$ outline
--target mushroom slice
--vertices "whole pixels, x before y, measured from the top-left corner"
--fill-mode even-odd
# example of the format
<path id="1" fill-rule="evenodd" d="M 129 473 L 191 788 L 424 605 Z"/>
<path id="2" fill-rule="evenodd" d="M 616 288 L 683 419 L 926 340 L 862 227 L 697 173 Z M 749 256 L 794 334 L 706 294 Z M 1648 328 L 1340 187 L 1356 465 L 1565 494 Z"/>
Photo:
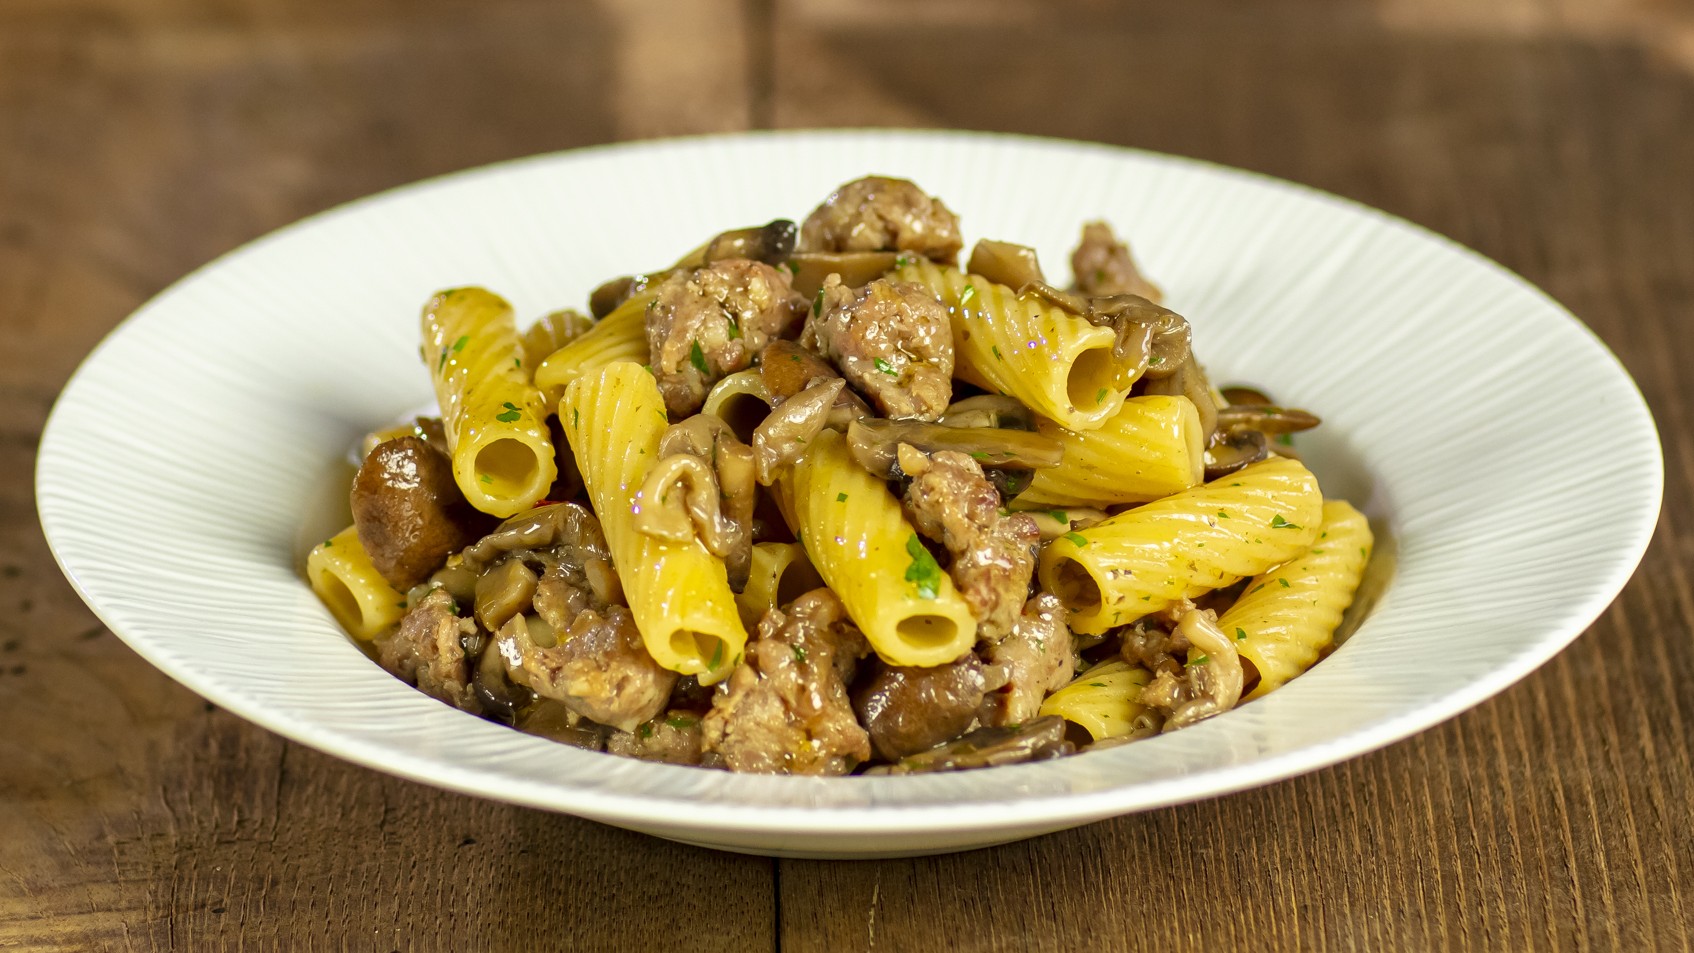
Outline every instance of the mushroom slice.
<path id="1" fill-rule="evenodd" d="M 1265 459 L 1269 452 L 1269 445 L 1265 434 L 1257 430 L 1219 431 L 1220 440 L 1205 451 L 1205 481 L 1211 481 Z"/>
<path id="2" fill-rule="evenodd" d="M 954 451 L 969 455 L 988 469 L 1029 470 L 1056 466 L 1063 460 L 1063 447 L 1055 439 L 1027 431 L 992 428 L 955 427 L 912 420 L 895 421 L 868 418 L 851 423 L 847 432 L 848 446 L 855 459 L 870 472 L 885 479 L 893 479 L 897 472 L 899 445 L 905 444 L 927 453 Z"/>
<path id="3" fill-rule="evenodd" d="M 1217 425 L 1220 432 L 1251 430 L 1270 436 L 1299 432 L 1320 426 L 1321 419 L 1303 410 L 1282 407 L 1266 403 L 1248 403 L 1238 404 L 1233 402 L 1217 410 Z"/>
<path id="4" fill-rule="evenodd" d="M 936 423 L 947 426 L 965 428 L 991 428 L 1036 431 L 1035 416 L 1026 406 L 1016 399 L 1008 396 L 988 394 L 975 396 L 951 403 Z"/>
<path id="5" fill-rule="evenodd" d="M 845 380 L 839 377 L 815 379 L 804 391 L 782 402 L 755 429 L 752 442 L 757 483 L 764 486 L 772 485 L 779 474 L 803 455 L 809 444 L 826 425 L 837 398 L 845 388 Z"/>
<path id="6" fill-rule="evenodd" d="M 699 261 L 689 264 L 706 264 L 716 261 L 735 258 L 754 260 L 777 266 L 788 260 L 793 253 L 798 232 L 797 223 L 787 219 L 775 219 L 761 226 L 736 229 L 720 233 L 704 246 Z"/>
<path id="7" fill-rule="evenodd" d="M 773 406 L 798 394 L 819 378 L 841 377 L 834 366 L 813 351 L 785 339 L 775 339 L 767 345 L 760 358 L 760 374 L 769 400 Z"/>
<path id="8" fill-rule="evenodd" d="M 754 465 L 752 451 L 739 441 L 722 421 L 708 415 L 696 415 L 667 429 L 659 441 L 659 460 L 642 485 L 635 520 L 637 530 L 655 538 L 681 543 L 697 537 L 710 552 L 724 559 L 732 589 L 744 584 L 750 567 L 751 525 L 754 502 Z"/>
<path id="9" fill-rule="evenodd" d="M 1020 288 L 1035 284 L 1045 284 L 1045 279 L 1034 248 L 1009 242 L 981 239 L 974 246 L 966 271 L 1011 288 Z"/>
<path id="10" fill-rule="evenodd" d="M 1134 377 L 1142 375 L 1155 379 L 1169 376 L 1192 360 L 1190 325 L 1182 316 L 1140 295 L 1129 294 L 1089 297 L 1058 289 L 1044 282 L 1034 282 L 1020 288 L 1020 296 L 1030 294 L 1101 326 L 1113 328 L 1118 335 L 1114 350 L 1114 358 L 1136 364 Z"/>
<path id="11" fill-rule="evenodd" d="M 837 252 L 814 252 L 797 252 L 788 258 L 787 267 L 791 274 L 791 285 L 795 291 L 808 298 L 814 297 L 830 274 L 839 274 L 842 285 L 851 288 L 858 288 L 886 274 L 899 264 L 900 254 L 887 251 Z"/>
<path id="12" fill-rule="evenodd" d="M 1143 691 L 1140 700 L 1143 705 L 1168 713 L 1162 730 L 1167 732 L 1189 726 L 1233 708 L 1239 700 L 1244 682 L 1243 668 L 1234 644 L 1217 626 L 1215 613 L 1209 610 L 1191 609 L 1182 615 L 1172 636 L 1188 642 L 1187 658 L 1180 676 L 1162 670 Z"/>
<path id="13" fill-rule="evenodd" d="M 1065 739 L 1065 722 L 1057 716 L 1043 716 L 1021 725 L 979 728 L 929 750 L 905 757 L 897 763 L 873 769 L 868 773 L 901 774 L 964 770 L 1022 763 L 1060 757 L 1074 752 L 1074 746 Z"/>

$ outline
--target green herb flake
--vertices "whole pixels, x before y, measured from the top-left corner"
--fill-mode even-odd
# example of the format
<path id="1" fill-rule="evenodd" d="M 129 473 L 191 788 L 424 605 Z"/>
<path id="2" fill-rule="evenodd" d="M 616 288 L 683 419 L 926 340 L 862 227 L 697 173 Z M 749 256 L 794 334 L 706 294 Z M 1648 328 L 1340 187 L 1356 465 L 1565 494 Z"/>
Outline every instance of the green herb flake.
<path id="1" fill-rule="evenodd" d="M 521 416 L 521 411 L 516 405 L 510 402 L 504 402 L 502 406 L 507 410 L 495 416 L 497 421 L 509 423 L 518 421 Z"/>
<path id="2" fill-rule="evenodd" d="M 1247 638 L 1247 634 L 1243 628 L 1237 627 L 1235 631 L 1235 636 L 1236 640 L 1244 640 Z"/>
<path id="3" fill-rule="evenodd" d="M 322 545 L 323 547 L 328 548 L 333 546 L 334 542 L 333 538 L 325 540 Z"/>
<path id="4" fill-rule="evenodd" d="M 1217 516 L 1221 519 L 1227 519 L 1231 518 L 1227 512 L 1227 511 L 1221 509 L 1217 512 Z"/>
<path id="5" fill-rule="evenodd" d="M 689 355 L 689 359 L 692 366 L 702 375 L 710 376 L 710 371 L 707 365 L 701 348 L 699 342 L 696 340 L 691 343 Z"/>
<path id="6" fill-rule="evenodd" d="M 690 716 L 680 715 L 673 715 L 666 718 L 665 723 L 672 728 L 679 730 L 685 730 L 694 726 L 698 721 Z"/>
<path id="7" fill-rule="evenodd" d="M 813 312 L 821 317 L 823 309 L 824 297 L 824 290 L 820 287 L 814 298 L 813 305 Z"/>
<path id="8" fill-rule="evenodd" d="M 1276 443 L 1286 446 L 1293 446 L 1294 442 L 1292 434 L 1281 434 L 1276 437 Z"/>
<path id="9" fill-rule="evenodd" d="M 836 499 L 837 502 L 846 502 L 849 496 L 844 492 L 838 492 Z"/>
<path id="10" fill-rule="evenodd" d="M 573 407 L 572 412 L 572 424 L 573 428 L 580 428 L 580 418 L 579 409 Z"/>
<path id="11" fill-rule="evenodd" d="M 651 723 L 643 723 L 637 727 L 637 735 L 643 739 L 650 739 L 653 733 L 653 727 Z"/>
<path id="12" fill-rule="evenodd" d="M 797 645 L 792 645 L 791 651 L 796 662 L 802 663 L 806 663 L 808 659 L 808 654 L 805 648 Z"/>
<path id="13" fill-rule="evenodd" d="M 1367 548 L 1362 546 L 1358 549 L 1361 557 L 1368 557 Z"/>
<path id="14" fill-rule="evenodd" d="M 1209 660 L 1209 655 L 1200 655 L 1190 659 L 1186 663 L 1187 666 L 1191 667 L 1206 664 Z"/>
<path id="15" fill-rule="evenodd" d="M 908 538 L 906 549 L 911 561 L 904 576 L 906 581 L 914 584 L 920 597 L 926 599 L 937 599 L 942 576 L 940 568 L 934 558 L 915 533 Z"/>
<path id="16" fill-rule="evenodd" d="M 452 346 L 451 351 L 456 354 L 462 351 L 469 341 L 469 335 L 461 335 Z"/>
<path id="17" fill-rule="evenodd" d="M 396 607 L 402 609 L 407 609 L 407 603 L 404 599 L 396 603 Z"/>
<path id="18" fill-rule="evenodd" d="M 1072 543 L 1079 548 L 1084 548 L 1089 544 L 1089 540 L 1075 531 L 1064 534 L 1064 538 Z"/>
<path id="19" fill-rule="evenodd" d="M 874 364 L 877 370 L 885 375 L 898 377 L 899 372 L 888 361 L 880 357 L 874 359 Z"/>
<path id="20" fill-rule="evenodd" d="M 1324 549 L 1315 547 L 1307 551 L 1312 554 L 1324 554 Z"/>
<path id="21" fill-rule="evenodd" d="M 1272 528 L 1276 528 L 1301 529 L 1300 525 L 1286 521 L 1282 515 L 1276 514 L 1270 524 Z"/>
<path id="22" fill-rule="evenodd" d="M 734 316 L 727 316 L 727 327 L 726 331 L 728 340 L 736 340 L 742 337 L 742 333 L 738 321 Z"/>
<path id="23" fill-rule="evenodd" d="M 800 269 L 798 264 L 792 261 L 784 262 L 784 268 L 789 271 L 791 275 L 797 275 Z"/>
<path id="24" fill-rule="evenodd" d="M 1155 367 L 1164 363 L 1164 357 L 1159 355 L 1154 355 L 1149 359 L 1148 364 L 1149 367 Z"/>
<path id="25" fill-rule="evenodd" d="M 1105 688 L 1107 687 L 1106 683 L 1096 682 L 1088 683 L 1089 687 L 1100 688 Z"/>
<path id="26" fill-rule="evenodd" d="M 1103 404 L 1109 392 L 1109 388 L 1101 387 L 1096 394 L 1096 404 Z"/>
<path id="27" fill-rule="evenodd" d="M 439 373 L 443 371 L 450 355 L 447 350 L 443 350 L 440 355 L 437 371 Z"/>
<path id="28" fill-rule="evenodd" d="M 720 639 L 716 641 L 714 652 L 708 666 L 711 669 L 715 670 L 720 666 L 723 660 L 724 648 L 724 642 Z"/>
<path id="29" fill-rule="evenodd" d="M 1278 581 L 1283 588 L 1291 588 L 1291 584 L 1284 578 L 1279 578 Z"/>
<path id="30" fill-rule="evenodd" d="M 910 267 L 916 263 L 916 259 L 910 255 L 902 253 L 895 258 L 895 268 L 901 268 Z"/>
<path id="31" fill-rule="evenodd" d="M 522 366 L 522 362 L 521 358 L 514 358 L 514 368 L 521 369 Z"/>
<path id="32" fill-rule="evenodd" d="M 1068 525 L 1070 520 L 1066 511 L 1058 509 L 1048 511 L 1048 514 L 1053 517 L 1057 521 Z"/>
<path id="33" fill-rule="evenodd" d="M 966 284 L 959 298 L 962 306 L 976 296 L 976 290 L 972 284 Z"/>
<path id="34" fill-rule="evenodd" d="M 1003 361 L 1004 359 L 997 345 L 990 346 L 992 353 L 997 360 Z"/>
<path id="35" fill-rule="evenodd" d="M 481 483 L 488 485 L 492 485 L 493 481 L 490 475 L 486 474 L 481 474 L 480 479 Z"/>
<path id="36" fill-rule="evenodd" d="M 974 459 L 980 462 L 985 462 L 990 459 L 989 454 L 983 451 L 972 451 L 969 455 Z"/>

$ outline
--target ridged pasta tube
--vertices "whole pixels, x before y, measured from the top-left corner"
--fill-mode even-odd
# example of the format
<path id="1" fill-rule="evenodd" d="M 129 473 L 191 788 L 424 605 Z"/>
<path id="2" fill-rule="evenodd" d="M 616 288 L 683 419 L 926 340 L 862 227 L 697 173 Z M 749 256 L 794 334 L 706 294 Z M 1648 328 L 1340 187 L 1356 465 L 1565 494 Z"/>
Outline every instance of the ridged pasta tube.
<path id="1" fill-rule="evenodd" d="M 641 365 L 649 363 L 650 355 L 645 328 L 646 309 L 653 297 L 650 292 L 632 296 L 582 334 L 545 358 L 534 371 L 534 380 L 537 387 L 550 393 L 559 393 L 575 379 L 600 370 L 613 362 L 628 361 Z"/>
<path id="2" fill-rule="evenodd" d="M 755 367 L 731 374 L 716 383 L 707 394 L 701 412 L 721 419 L 743 443 L 751 443 L 754 430 L 769 414 L 771 409 L 761 370 Z"/>
<path id="3" fill-rule="evenodd" d="M 797 543 L 764 542 L 752 545 L 750 574 L 746 586 L 736 597 L 744 625 L 751 631 L 771 608 L 777 608 L 810 591 L 825 584 L 811 563 L 803 547 Z"/>
<path id="4" fill-rule="evenodd" d="M 915 282 L 934 292 L 949 309 L 954 336 L 956 376 L 978 386 L 1017 398 L 1032 410 L 1075 432 L 1101 428 L 1122 402 L 1132 381 L 1112 354 L 1116 333 L 1036 299 L 1020 299 L 1013 290 L 978 276 L 918 259 L 908 260 L 893 273 L 899 280 Z"/>
<path id="5" fill-rule="evenodd" d="M 1259 670 L 1259 682 L 1246 698 L 1256 698 L 1275 689 L 1309 668 L 1329 645 L 1347 607 L 1352 603 L 1375 540 L 1365 517 L 1345 501 L 1325 501 L 1320 533 L 1305 553 L 1254 578 L 1239 599 L 1219 618 L 1219 628 L 1235 641 L 1239 656 Z"/>
<path id="6" fill-rule="evenodd" d="M 1071 626 L 1080 633 L 1098 633 L 1271 568 L 1304 552 L 1318 534 L 1323 500 L 1315 477 L 1297 460 L 1273 457 L 1234 473 L 1139 507 L 1052 541 L 1041 555 L 1039 568 L 1042 587 L 1060 597 L 1071 611 Z"/>
<path id="7" fill-rule="evenodd" d="M 1117 413 L 1096 430 L 1075 432 L 1044 419 L 1036 421 L 1039 432 L 1060 442 L 1064 455 L 1058 466 L 1035 470 L 1031 485 L 1015 500 L 1019 506 L 1097 506 L 1154 501 L 1202 482 L 1204 469 L 1203 434 L 1197 409 L 1187 397 L 1154 395 L 1128 398 Z"/>
<path id="8" fill-rule="evenodd" d="M 312 589 L 346 631 L 359 640 L 371 640 L 400 621 L 406 611 L 406 598 L 389 586 L 371 562 L 357 535 L 356 528 L 350 527 L 310 550 L 306 563 L 306 575 Z"/>
<path id="9" fill-rule="evenodd" d="M 665 541 L 637 531 L 633 515 L 642 504 L 641 487 L 658 459 L 660 438 L 668 425 L 664 402 L 653 375 L 638 364 L 620 361 L 579 377 L 567 387 L 558 412 L 595 513 L 600 520 L 632 614 L 650 655 L 664 668 L 696 676 L 706 685 L 725 678 L 739 661 L 747 638 L 722 560 L 711 554 L 697 538 L 683 543 Z"/>
<path id="10" fill-rule="evenodd" d="M 548 314 L 537 320 L 522 336 L 524 355 L 523 367 L 533 374 L 542 361 L 569 343 L 585 334 L 594 327 L 594 321 L 574 309 L 562 309 Z"/>
<path id="11" fill-rule="evenodd" d="M 854 461 L 840 432 L 825 429 L 814 439 L 807 453 L 778 482 L 785 511 L 817 571 L 842 600 L 852 618 L 881 658 L 893 665 L 932 667 L 959 659 L 974 644 L 977 624 L 966 604 L 925 547 L 885 484 Z"/>
<path id="12" fill-rule="evenodd" d="M 1146 710 L 1140 702 L 1141 691 L 1152 680 L 1146 669 L 1119 659 L 1114 659 L 1094 666 L 1045 699 L 1039 709 L 1040 716 L 1056 715 L 1087 730 L 1095 741 L 1128 735 L 1138 730 L 1156 731 L 1156 725 L 1138 721 Z"/>
<path id="13" fill-rule="evenodd" d="M 546 422 L 546 407 L 522 365 L 522 347 L 510 304 L 497 295 L 478 287 L 445 290 L 430 300 L 422 315 L 423 353 L 432 378 L 453 463 L 454 480 L 467 500 L 480 511 L 504 518 L 528 508 L 546 495 L 557 474 L 555 451 Z"/>

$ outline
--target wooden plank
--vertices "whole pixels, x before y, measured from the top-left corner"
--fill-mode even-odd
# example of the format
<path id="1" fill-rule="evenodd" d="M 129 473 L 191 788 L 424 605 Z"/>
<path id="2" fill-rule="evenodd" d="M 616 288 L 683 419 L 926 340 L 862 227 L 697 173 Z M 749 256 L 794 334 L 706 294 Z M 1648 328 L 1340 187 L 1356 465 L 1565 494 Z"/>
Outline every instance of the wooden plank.
<path id="1" fill-rule="evenodd" d="M 1382 19 L 1364 5 L 1286 2 L 1260 4 L 1020 3 L 904 5 L 795 0 L 777 20 L 774 113 L 778 124 L 917 125 L 999 129 L 1107 141 L 1198 156 L 1294 178 L 1402 214 L 1476 247 L 1543 285 L 1587 320 L 1637 377 L 1663 428 L 1669 473 L 1665 515 L 1656 544 L 1625 595 L 1573 649 L 1503 696 L 1414 740 L 1300 779 L 1223 799 L 1113 821 L 987 852 L 853 865 L 782 862 L 783 946 L 788 949 L 1023 950 L 1688 949 L 1694 856 L 1687 718 L 1694 712 L 1693 604 L 1687 563 L 1694 548 L 1694 456 L 1686 369 L 1694 359 L 1694 176 L 1694 76 L 1648 34 L 1678 38 L 1687 7 L 1627 3 L 1628 25 L 1567 31 L 1512 4 L 1386 2 Z M 1580 447 L 1550 457 L 1549 466 L 1582 466 Z M 1547 399 L 1562 399 L 1551 368 Z"/>
<path id="2" fill-rule="evenodd" d="M 668 945 L 676 923 L 688 925 L 691 948 L 745 951 L 771 946 L 775 919 L 771 862 L 677 846 L 586 822 L 438 791 L 355 767 L 289 743 L 205 704 L 155 671 L 99 626 L 52 565 L 36 523 L 32 501 L 33 448 L 52 398 L 79 359 L 115 322 L 178 275 L 246 239 L 331 204 L 414 179 L 492 160 L 644 134 L 745 127 L 750 99 L 745 71 L 724 67 L 743 55 L 737 3 L 647 3 L 637 16 L 610 2 L 222 3 L 111 1 L 0 6 L 0 301 L 0 401 L 0 775 L 0 947 L 32 949 L 654 949 Z M 690 40 L 716 50 L 698 69 L 660 43 L 667 70 L 646 73 L 654 21 L 669 9 L 688 19 Z"/>

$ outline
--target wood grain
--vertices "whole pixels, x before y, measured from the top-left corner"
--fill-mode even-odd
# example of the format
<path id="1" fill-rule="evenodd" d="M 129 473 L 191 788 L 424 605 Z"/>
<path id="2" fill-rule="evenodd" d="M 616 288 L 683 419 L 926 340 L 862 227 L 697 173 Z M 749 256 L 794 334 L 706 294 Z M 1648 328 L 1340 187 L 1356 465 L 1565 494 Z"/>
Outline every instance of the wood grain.
<path id="1" fill-rule="evenodd" d="M 1694 777 L 1688 725 L 1694 710 L 1694 418 L 1694 43 L 1694 4 L 1664 0 L 1258 0 L 1254 3 L 1078 0 L 738 0 L 599 2 L 428 0 L 9 0 L 0 10 L 0 417 L 0 949 L 526 949 L 1063 950 L 1688 949 L 1694 928 Z M 81 356 L 128 311 L 183 272 L 268 229 L 366 192 L 493 159 L 632 137 L 766 125 L 958 125 L 1101 140 L 1177 152 L 1283 175 L 1367 202 L 1449 234 L 1528 276 L 1581 315 L 1635 374 L 1664 431 L 1668 496 L 1659 535 L 1634 583 L 1589 634 L 1539 673 L 1480 708 L 1396 747 L 1280 785 L 995 849 L 932 859 L 844 864 L 767 861 L 709 852 L 393 780 L 288 743 L 208 706 L 146 665 L 97 624 L 52 566 L 30 500 L 33 449 L 50 402 Z M 1582 451 L 1549 437 L 1553 465 L 1581 466 Z M 1552 367 L 1545 399 L 1570 400 Z"/>

